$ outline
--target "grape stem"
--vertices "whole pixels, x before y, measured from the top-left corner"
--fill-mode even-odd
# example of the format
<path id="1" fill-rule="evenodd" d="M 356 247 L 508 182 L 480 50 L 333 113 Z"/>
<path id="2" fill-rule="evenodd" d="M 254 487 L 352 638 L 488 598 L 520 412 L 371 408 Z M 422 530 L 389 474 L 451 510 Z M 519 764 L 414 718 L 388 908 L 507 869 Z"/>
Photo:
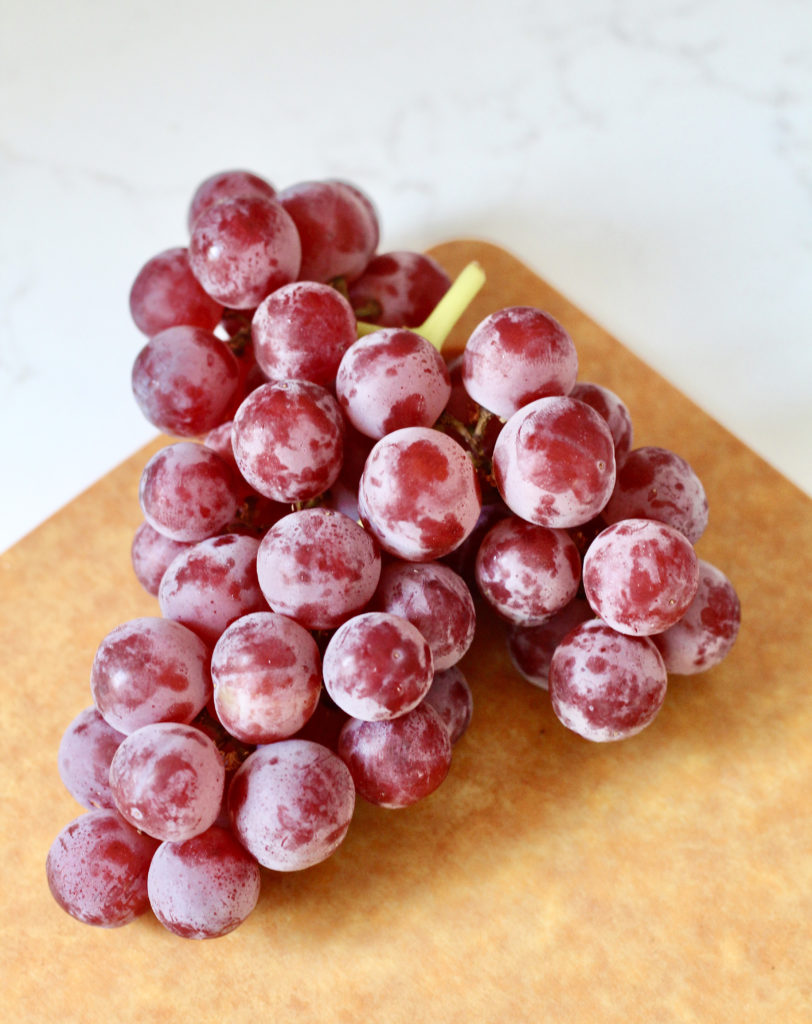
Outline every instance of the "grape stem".
<path id="1" fill-rule="evenodd" d="M 445 341 L 460 318 L 485 283 L 486 275 L 481 265 L 473 260 L 460 273 L 424 323 L 412 330 L 427 339 L 438 351 L 442 351 Z M 357 327 L 359 337 L 381 330 L 379 326 L 358 320 Z"/>

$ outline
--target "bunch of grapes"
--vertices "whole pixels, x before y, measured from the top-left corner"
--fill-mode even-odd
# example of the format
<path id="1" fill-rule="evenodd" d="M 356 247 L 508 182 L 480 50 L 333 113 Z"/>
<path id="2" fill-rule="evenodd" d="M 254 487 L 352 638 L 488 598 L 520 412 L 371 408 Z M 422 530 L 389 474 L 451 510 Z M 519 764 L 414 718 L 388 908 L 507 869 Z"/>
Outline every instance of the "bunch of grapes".
<path id="1" fill-rule="evenodd" d="M 720 663 L 735 641 L 741 610 L 728 577 L 693 551 L 707 524 L 706 493 L 688 462 L 662 447 L 632 448 L 631 416 L 619 397 L 599 384 L 579 381 L 573 339 L 550 315 L 529 306 L 499 310 L 478 324 L 461 356 L 447 364 L 441 342 L 482 280 L 476 266 L 452 283 L 439 264 L 415 252 L 380 253 L 376 208 L 357 187 L 337 180 L 304 182 L 280 191 L 257 175 L 231 170 L 203 181 L 189 205 L 189 246 L 157 254 L 137 274 L 129 300 L 134 323 L 149 338 L 132 366 L 133 393 L 146 418 L 173 439 L 145 465 L 138 492 L 144 517 L 131 545 L 134 574 L 159 603 L 161 615 L 124 622 L 102 640 L 91 667 L 92 703 L 67 728 L 58 751 L 61 780 L 86 811 L 60 832 L 47 857 L 47 878 L 56 902 L 81 922 L 107 927 L 124 925 L 149 909 L 172 933 L 191 938 L 219 937 L 237 928 L 258 903 L 261 869 L 297 872 L 334 854 L 350 828 L 357 797 L 391 810 L 425 800 L 448 777 L 453 751 L 473 716 L 472 692 L 459 665 L 474 639 L 477 603 L 502 619 L 509 654 L 521 674 L 548 693 L 561 723 L 589 740 L 609 742 L 636 734 L 653 720 L 665 698 L 668 673 L 696 673 Z"/>

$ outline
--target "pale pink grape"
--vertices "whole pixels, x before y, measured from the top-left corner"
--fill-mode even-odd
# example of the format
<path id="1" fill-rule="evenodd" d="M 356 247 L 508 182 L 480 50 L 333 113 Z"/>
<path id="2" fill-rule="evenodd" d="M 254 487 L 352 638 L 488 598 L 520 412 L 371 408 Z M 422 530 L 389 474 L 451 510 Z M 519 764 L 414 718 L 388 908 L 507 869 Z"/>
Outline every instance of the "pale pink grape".
<path id="1" fill-rule="evenodd" d="M 343 419 L 337 401 L 328 390 L 310 381 L 288 380 L 268 383 L 254 390 L 238 409 L 233 421 L 232 440 L 235 458 L 242 476 L 259 493 L 276 501 L 293 503 L 318 497 L 329 488 L 338 476 L 343 458 Z"/>
<path id="2" fill-rule="evenodd" d="M 332 509 L 321 507 L 296 511 L 280 519 L 263 537 L 257 553 L 257 568 L 259 584 L 269 605 L 274 611 L 291 617 L 309 629 L 333 629 L 364 608 L 373 596 L 380 577 L 381 559 L 377 546 L 370 534 L 347 516 Z"/>
<path id="3" fill-rule="evenodd" d="M 211 670 L 214 688 L 214 705 L 218 718 L 231 735 L 246 743 L 263 744 L 290 737 L 305 725 L 316 709 L 321 689 L 321 661 L 317 645 L 310 632 L 290 618 L 271 612 L 259 612 L 242 617 L 230 625 L 219 638 L 212 655 Z"/>
<path id="4" fill-rule="evenodd" d="M 448 371 L 442 357 L 432 344 L 415 332 L 396 328 L 387 328 L 369 334 L 355 342 L 345 353 L 338 368 L 336 379 L 336 395 L 345 414 L 356 429 L 369 437 L 378 439 L 395 430 L 407 427 L 430 427 L 436 422 L 449 399 L 451 388 Z"/>
<path id="5" fill-rule="evenodd" d="M 496 523 L 482 540 L 475 563 L 476 580 L 479 590 L 492 607 L 509 621 L 525 625 L 539 624 L 568 604 L 576 596 L 580 583 L 581 561 L 576 545 L 565 531 L 532 524 L 513 515 Z"/>
<path id="6" fill-rule="evenodd" d="M 343 727 L 339 739 L 339 753 L 348 766 L 358 794 L 368 802 L 390 809 L 398 809 L 412 805 L 435 792 L 446 778 L 451 767 L 452 747 L 448 729 L 437 710 L 424 701 L 407 714 L 388 721 L 362 721 L 352 717 Z"/>
<path id="7" fill-rule="evenodd" d="M 175 557 L 194 543 L 193 541 L 175 541 L 154 529 L 147 521 L 140 524 L 135 533 L 131 547 L 131 559 L 135 576 L 148 593 L 157 596 L 161 579 L 168 566 Z"/>
<path id="8" fill-rule="evenodd" d="M 260 868 L 255 858 L 225 828 L 213 826 L 204 833 L 182 842 L 165 842 L 160 845 L 151 862 L 148 877 L 148 894 L 152 911 L 163 926 L 180 937 L 191 939 L 205 939 L 221 937 L 231 932 L 246 920 L 258 903 L 261 881 Z"/>
<path id="9" fill-rule="evenodd" d="M 141 617 L 116 626 L 101 642 L 92 662 L 90 684 L 95 706 L 108 724 L 121 733 L 129 734 L 144 725 L 164 721 L 188 723 L 204 708 L 213 693 L 209 669 L 210 650 L 199 637 L 180 623 L 157 617 Z"/>
<path id="10" fill-rule="evenodd" d="M 213 825 L 219 814 L 224 791 L 225 775 L 224 763 L 214 742 L 200 730 L 191 725 L 164 722 L 144 726 L 127 736 L 117 749 L 110 766 L 110 786 L 119 812 L 134 827 L 162 841 L 183 841 L 201 833 Z"/>
<path id="11" fill-rule="evenodd" d="M 448 436 L 428 428 L 412 427 L 395 431 L 378 441 L 368 457 L 359 486 L 359 511 L 366 526 L 387 552 L 408 561 L 433 561 L 448 554 L 460 545 L 475 527 L 481 510 L 480 490 L 473 464 L 460 446 Z"/>
<path id="12" fill-rule="evenodd" d="M 233 830 L 244 847 L 264 866 L 276 871 L 302 870 L 324 861 L 336 851 L 346 836 L 355 807 L 355 792 L 351 775 L 341 759 L 325 747 L 308 740 L 289 739 L 259 747 L 246 759 L 232 780 L 228 800 Z"/>
<path id="13" fill-rule="evenodd" d="M 99 809 L 85 812 L 65 827 L 53 842 L 46 859 L 46 876 L 51 893 L 60 907 L 77 920 L 86 924 L 108 928 L 126 925 L 149 909 L 147 880 L 150 862 L 158 844 L 156 840 L 136 830 L 113 809 Z"/>
<path id="14" fill-rule="evenodd" d="M 669 672 L 681 675 L 691 675 L 705 671 L 718 665 L 727 657 L 737 638 L 741 622 L 741 603 L 733 585 L 724 573 L 712 564 L 699 559 L 699 583 L 695 597 L 680 620 L 668 629 L 652 638 L 662 655 Z"/>
<path id="15" fill-rule="evenodd" d="M 588 740 L 604 742 L 628 738 L 638 733 L 652 722 L 662 706 L 667 691 L 667 672 L 661 656 L 650 638 L 620 634 L 598 619 L 591 619 L 572 630 L 558 645 L 552 657 L 549 675 L 550 696 L 554 713 L 565 726 Z"/>
<path id="16" fill-rule="evenodd" d="M 520 517 L 538 525 L 566 529 L 584 524 L 599 514 L 611 496 L 616 476 L 614 440 L 606 422 L 594 409 L 582 402 L 566 396 L 552 396 L 538 399 L 521 408 L 509 418 L 496 440 L 493 456 L 493 471 L 499 491 L 506 504 Z"/>
<path id="17" fill-rule="evenodd" d="M 551 395 L 566 395 L 575 383 L 578 367 L 577 353 L 572 339 L 562 326 L 548 314 L 534 307 L 516 306 L 502 309 L 486 317 L 472 333 L 463 352 L 462 379 L 468 394 L 482 406 L 498 416 L 507 418 L 534 400 Z"/>
<path id="18" fill-rule="evenodd" d="M 686 612 L 697 591 L 699 579 L 698 559 L 691 544 L 681 532 L 659 521 L 644 519 L 628 519 L 607 527 L 591 544 L 584 559 L 583 581 L 586 597 L 597 616 L 619 632 L 637 636 L 646 636 L 662 632 L 677 622 Z"/>
<path id="19" fill-rule="evenodd" d="M 589 405 L 605 419 L 614 439 L 616 460 L 618 467 L 631 449 L 633 436 L 633 427 L 629 409 L 619 396 L 604 386 L 592 382 L 578 381 L 569 392 L 569 397 L 582 401 Z"/>

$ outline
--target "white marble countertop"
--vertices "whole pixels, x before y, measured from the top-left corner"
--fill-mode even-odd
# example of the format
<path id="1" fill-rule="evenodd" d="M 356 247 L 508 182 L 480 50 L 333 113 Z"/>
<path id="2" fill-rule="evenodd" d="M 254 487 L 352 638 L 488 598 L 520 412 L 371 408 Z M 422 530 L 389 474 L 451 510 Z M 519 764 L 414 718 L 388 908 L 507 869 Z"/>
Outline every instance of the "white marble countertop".
<path id="1" fill-rule="evenodd" d="M 252 168 L 280 187 L 305 179 L 342 176 L 369 192 L 382 214 L 382 249 L 423 248 L 454 237 L 481 237 L 511 250 L 807 492 L 812 491 L 812 6 L 807 0 L 585 0 L 570 3 L 416 0 L 406 5 L 256 2 L 127 2 L 11 0 L 3 8 L 0 41 L 0 550 L 9 545 L 155 435 L 130 396 L 130 366 L 144 340 L 129 320 L 128 295 L 133 277 L 148 256 L 185 241 L 185 210 L 193 189 L 206 175 L 230 167 Z"/>

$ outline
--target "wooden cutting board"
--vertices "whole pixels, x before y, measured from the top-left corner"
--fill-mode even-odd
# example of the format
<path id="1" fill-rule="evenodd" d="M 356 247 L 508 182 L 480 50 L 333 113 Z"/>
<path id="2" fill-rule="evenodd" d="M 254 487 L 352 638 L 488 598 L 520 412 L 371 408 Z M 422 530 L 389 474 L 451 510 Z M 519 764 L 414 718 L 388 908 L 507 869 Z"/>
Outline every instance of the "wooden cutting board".
<path id="1" fill-rule="evenodd" d="M 583 378 L 599 381 L 623 396 L 633 415 L 637 442 L 673 448 L 693 463 L 708 491 L 712 518 L 697 550 L 734 580 L 743 604 L 742 635 L 726 663 L 702 677 L 672 679 L 664 711 L 639 737 L 617 744 L 593 745 L 566 731 L 552 715 L 547 694 L 522 680 L 508 662 L 497 623 L 483 615 L 475 645 L 463 663 L 475 697 L 475 720 L 455 751 L 450 777 L 428 801 L 407 810 L 387 811 L 360 802 L 347 841 L 332 859 L 296 876 L 265 873 L 260 906 L 241 928 L 220 940 L 193 943 L 168 934 L 150 915 L 120 930 L 99 930 L 73 922 L 53 901 L 45 883 L 44 860 L 55 834 L 80 811 L 57 778 L 56 752 L 63 729 L 90 701 L 89 670 L 97 645 L 110 629 L 129 618 L 157 613 L 157 603 L 140 589 L 129 566 L 129 544 L 140 519 L 136 483 L 149 454 L 166 441 L 157 439 L 0 558 L 2 649 L 2 1006 L 8 1021 L 129 1021 L 466 1022 L 782 1022 L 812 1021 L 812 563 L 812 502 L 514 258 L 486 243 L 457 240 L 432 252 L 454 274 L 471 258 L 482 262 L 489 280 L 451 339 L 458 348 L 481 317 L 504 305 L 532 304 L 552 312 L 576 338 Z"/>

